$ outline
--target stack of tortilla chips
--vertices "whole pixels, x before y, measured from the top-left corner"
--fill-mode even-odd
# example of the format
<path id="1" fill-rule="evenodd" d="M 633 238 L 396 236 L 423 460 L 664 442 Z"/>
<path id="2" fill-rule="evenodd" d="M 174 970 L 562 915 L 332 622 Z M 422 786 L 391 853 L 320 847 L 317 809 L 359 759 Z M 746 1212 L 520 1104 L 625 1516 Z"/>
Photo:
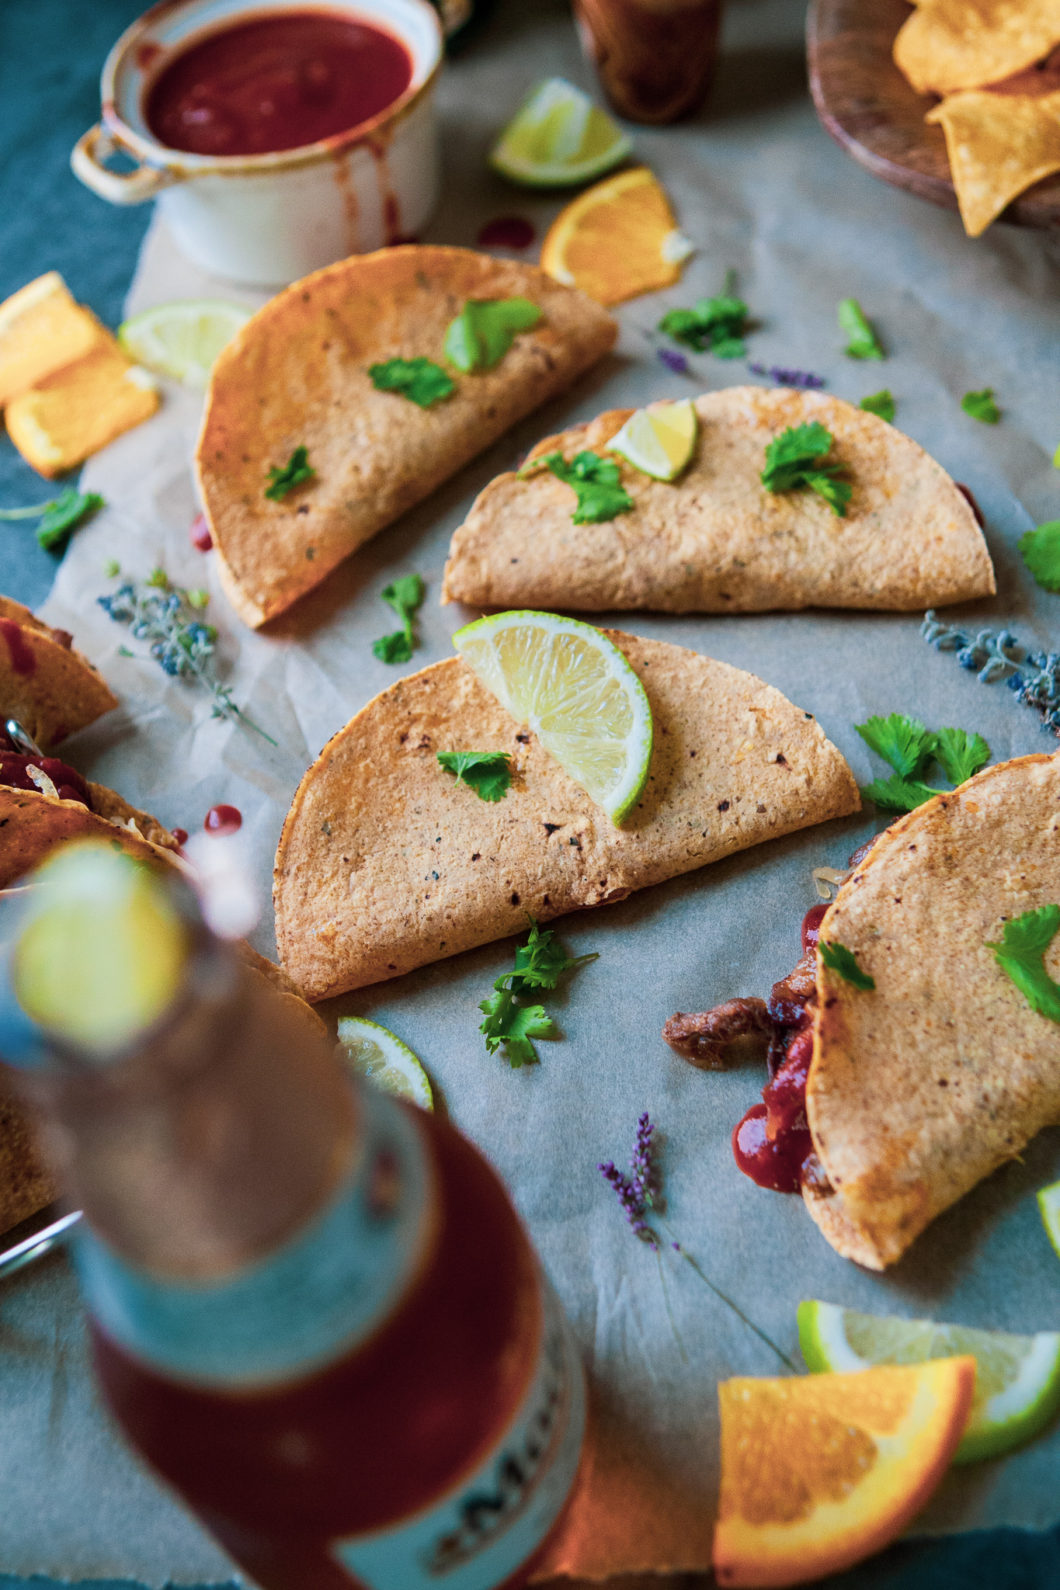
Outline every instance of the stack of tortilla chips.
<path id="1" fill-rule="evenodd" d="M 895 39 L 894 59 L 917 92 L 938 94 L 941 101 L 926 118 L 944 128 L 952 175 L 965 228 L 970 236 L 979 236 L 1008 204 L 1033 184 L 1060 170 L 1060 0 L 921 0 Z"/>

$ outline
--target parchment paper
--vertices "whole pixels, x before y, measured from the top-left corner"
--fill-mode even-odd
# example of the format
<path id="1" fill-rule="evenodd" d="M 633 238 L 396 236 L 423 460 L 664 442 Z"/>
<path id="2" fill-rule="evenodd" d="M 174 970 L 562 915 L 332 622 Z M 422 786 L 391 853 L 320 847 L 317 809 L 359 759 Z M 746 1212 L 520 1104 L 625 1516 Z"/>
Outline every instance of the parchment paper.
<path id="1" fill-rule="evenodd" d="M 973 489 L 985 513 L 1000 594 L 953 620 L 1008 625 L 1033 645 L 1055 644 L 1057 600 L 1035 588 L 1015 549 L 1021 532 L 1060 513 L 1058 357 L 1060 256 L 1055 238 L 998 227 L 973 244 L 953 216 L 872 181 L 819 130 L 804 88 L 800 6 L 773 0 L 730 0 L 719 83 L 707 114 L 681 127 L 635 131 L 636 151 L 662 178 L 698 251 L 679 288 L 622 307 L 618 355 L 564 400 L 531 418 L 422 506 L 367 546 L 284 624 L 255 636 L 235 620 L 187 530 L 196 508 L 188 462 L 200 411 L 195 394 L 170 389 L 158 416 L 89 464 L 84 484 L 106 495 L 108 509 L 76 536 L 45 610 L 102 668 L 124 705 L 70 748 L 76 762 L 170 824 L 194 831 L 218 799 L 240 806 L 254 872 L 266 898 L 276 837 L 298 778 L 332 732 L 399 672 L 372 657 L 370 641 L 395 626 L 378 593 L 396 575 L 418 569 L 429 587 L 413 669 L 449 654 L 449 635 L 469 614 L 436 605 L 447 541 L 480 488 L 546 432 L 608 408 L 750 380 L 741 365 L 694 357 L 694 380 L 666 372 L 646 335 L 666 308 L 718 290 L 730 266 L 761 325 L 749 341 L 751 359 L 820 371 L 834 392 L 855 401 L 887 384 L 898 399 L 897 422 Z M 571 953 L 600 952 L 554 1003 L 562 1038 L 539 1044 L 541 1065 L 513 1073 L 483 1049 L 477 1006 L 514 952 L 509 940 L 351 997 L 340 1005 L 388 1024 L 421 1054 L 454 1120 L 486 1150 L 507 1180 L 570 1313 L 594 1377 L 603 1459 L 642 1507 L 590 1513 L 559 1563 L 587 1575 L 625 1569 L 693 1569 L 706 1564 L 717 1479 L 716 1381 L 731 1374 L 774 1374 L 777 1361 L 672 1253 L 657 1260 L 633 1238 L 596 1164 L 628 1157 L 638 1113 L 647 1108 L 665 1136 L 665 1180 L 672 1228 L 712 1277 L 793 1357 L 800 1298 L 1028 1332 L 1060 1325 L 1060 1270 L 1039 1222 L 1032 1191 L 1060 1174 L 1060 1135 L 1052 1131 L 935 1223 L 893 1273 L 875 1278 L 835 1256 L 795 1200 L 760 1191 L 734 1169 L 728 1136 L 764 1081 L 758 1068 L 703 1075 L 676 1059 L 658 1037 L 665 1017 L 737 994 L 761 994 L 793 964 L 815 864 L 838 864 L 880 825 L 871 809 L 861 817 L 809 831 L 559 925 Z M 154 1585 L 231 1577 L 231 1566 L 109 1433 L 87 1378 L 74 1287 L 60 1259 L 4 1285 L 0 1301 L 0 1566 L 10 1572 L 133 1577 Z M 753 670 L 820 718 L 863 782 L 881 771 L 853 730 L 870 713 L 898 710 L 983 732 L 997 759 L 1056 746 L 1002 684 L 987 687 L 919 639 L 917 617 L 818 613 L 724 619 L 619 614 L 614 622 Z M 557 70 L 591 88 L 564 5 L 508 6 L 441 84 L 447 190 L 429 238 L 471 245 L 484 220 L 514 211 L 547 225 L 559 201 L 513 190 L 486 170 L 483 154 L 528 85 Z M 277 751 L 245 728 L 211 720 L 207 697 L 118 650 L 130 637 L 95 605 L 110 557 L 140 577 L 161 563 L 176 582 L 209 588 L 234 698 L 281 743 Z M 1057 1519 L 1058 1427 L 1015 1456 L 951 1473 L 917 1527 L 935 1533 L 1001 1523 L 1042 1527 Z M 157 228 L 146 241 L 129 309 L 206 292 L 257 300 L 197 275 Z M 854 294 L 882 333 L 888 361 L 861 365 L 843 357 L 834 306 Z M 994 386 L 1004 419 L 989 429 L 960 412 L 961 394 Z"/>

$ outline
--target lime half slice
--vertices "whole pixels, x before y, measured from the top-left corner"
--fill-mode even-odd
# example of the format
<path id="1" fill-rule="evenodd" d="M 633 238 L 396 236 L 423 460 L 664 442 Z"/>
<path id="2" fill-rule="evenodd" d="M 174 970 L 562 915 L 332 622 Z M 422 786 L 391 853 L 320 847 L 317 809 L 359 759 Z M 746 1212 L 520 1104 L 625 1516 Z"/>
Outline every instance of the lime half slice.
<path id="1" fill-rule="evenodd" d="M 574 185 L 594 178 L 610 170 L 630 153 L 631 141 L 606 112 L 596 106 L 584 92 L 560 77 L 548 78 L 533 89 L 504 130 L 489 156 L 490 164 L 503 175 L 522 185 L 546 187 Z"/>
<path id="2" fill-rule="evenodd" d="M 645 689 L 624 655 L 600 630 L 580 621 L 534 611 L 513 611 L 484 618 L 459 630 L 452 639 L 456 649 L 480 679 L 520 724 L 528 724 L 560 766 L 617 825 L 630 813 L 647 782 L 652 748 L 652 715 Z"/>
<path id="3" fill-rule="evenodd" d="M 354 1073 L 387 1092 L 429 1111 L 433 1110 L 433 1094 L 427 1074 L 417 1056 L 396 1035 L 380 1024 L 358 1017 L 342 1017 L 337 1024 L 337 1031 L 343 1057 Z"/>
<path id="4" fill-rule="evenodd" d="M 141 312 L 122 323 L 118 330 L 118 340 L 125 351 L 139 363 L 155 372 L 178 380 L 186 384 L 203 388 L 207 385 L 212 367 L 221 351 L 250 318 L 252 312 L 241 305 L 221 300 L 196 299 L 168 303 Z"/>
<path id="5" fill-rule="evenodd" d="M 657 403 L 634 412 L 607 445 L 607 450 L 619 454 L 640 471 L 658 480 L 668 482 L 675 480 L 688 465 L 694 453 L 698 432 L 698 417 L 691 398 L 677 401 Z"/>
<path id="6" fill-rule="evenodd" d="M 1058 1257 L 1060 1257 L 1060 1181 L 1040 1190 L 1037 1195 L 1037 1199 L 1043 1223 Z"/>
<path id="7" fill-rule="evenodd" d="M 1019 1335 L 923 1321 L 872 1316 L 815 1300 L 799 1304 L 798 1321 L 801 1352 L 811 1371 L 858 1370 L 881 1364 L 908 1364 L 971 1353 L 977 1360 L 977 1381 L 971 1416 L 953 1462 L 965 1463 L 1002 1454 L 1030 1440 L 1044 1428 L 1060 1406 L 1060 1333 L 1042 1332 L 1035 1335 Z"/>

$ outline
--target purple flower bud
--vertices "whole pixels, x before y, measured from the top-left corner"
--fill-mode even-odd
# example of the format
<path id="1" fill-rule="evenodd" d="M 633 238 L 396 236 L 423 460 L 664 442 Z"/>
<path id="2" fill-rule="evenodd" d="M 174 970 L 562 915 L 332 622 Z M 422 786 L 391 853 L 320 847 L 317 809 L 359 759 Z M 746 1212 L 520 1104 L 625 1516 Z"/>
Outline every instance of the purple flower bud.
<path id="1" fill-rule="evenodd" d="M 657 357 L 666 368 L 674 373 L 681 374 L 690 374 L 690 366 L 688 360 L 682 353 L 666 348 L 658 348 Z"/>

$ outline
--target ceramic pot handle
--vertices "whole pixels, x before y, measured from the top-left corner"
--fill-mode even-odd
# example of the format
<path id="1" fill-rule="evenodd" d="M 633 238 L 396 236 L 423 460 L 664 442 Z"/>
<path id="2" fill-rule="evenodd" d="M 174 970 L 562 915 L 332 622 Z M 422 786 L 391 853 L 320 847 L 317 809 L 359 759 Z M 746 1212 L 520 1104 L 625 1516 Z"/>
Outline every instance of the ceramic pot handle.
<path id="1" fill-rule="evenodd" d="M 96 124 L 80 138 L 71 153 L 71 166 L 74 173 L 83 183 L 99 196 L 114 204 L 129 205 L 140 203 L 152 198 L 175 179 L 170 174 L 157 168 L 142 164 L 128 172 L 114 172 L 103 163 L 112 156 L 119 147 L 100 124 Z"/>

